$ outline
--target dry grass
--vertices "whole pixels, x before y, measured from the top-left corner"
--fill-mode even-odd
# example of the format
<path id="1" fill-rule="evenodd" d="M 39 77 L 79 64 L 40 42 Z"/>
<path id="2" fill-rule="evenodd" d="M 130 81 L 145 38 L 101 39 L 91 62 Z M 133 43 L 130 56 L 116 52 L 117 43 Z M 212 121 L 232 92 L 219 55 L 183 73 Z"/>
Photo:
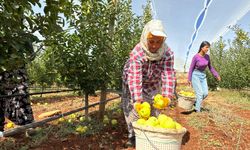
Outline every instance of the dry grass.
<path id="1" fill-rule="evenodd" d="M 241 109 L 246 110 L 250 110 L 250 91 L 243 91 L 229 90 L 223 89 L 221 91 L 217 91 L 216 93 L 218 96 L 219 97 L 224 99 L 224 100 L 227 104 L 239 106 Z"/>
<path id="2" fill-rule="evenodd" d="M 191 114 L 188 118 L 188 125 L 193 127 L 199 130 L 200 130 L 207 126 L 209 122 L 207 115 L 204 113 L 194 113 L 196 114 Z"/>

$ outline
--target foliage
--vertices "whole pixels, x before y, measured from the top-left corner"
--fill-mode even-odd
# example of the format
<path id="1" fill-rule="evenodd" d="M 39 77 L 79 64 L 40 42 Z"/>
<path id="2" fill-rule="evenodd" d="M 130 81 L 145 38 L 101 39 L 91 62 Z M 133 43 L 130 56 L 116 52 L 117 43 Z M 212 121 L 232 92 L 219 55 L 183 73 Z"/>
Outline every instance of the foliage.
<path id="1" fill-rule="evenodd" d="M 55 63 L 53 57 L 53 49 L 52 51 L 50 47 L 46 49 L 46 50 L 42 55 L 37 57 L 35 60 L 28 64 L 28 72 L 31 85 L 32 84 L 39 85 L 43 88 L 49 86 L 51 86 L 55 84 L 59 87 L 62 83 L 60 74 L 59 74 L 54 65 Z"/>
<path id="2" fill-rule="evenodd" d="M 37 6 L 42 7 L 39 0 L 27 0 L 25 1 L 4 1 L 0 2 L 0 20 L 1 18 L 0 27 L 0 48 L 1 52 L 0 59 L 0 72 L 12 70 L 22 67 L 27 63 L 34 59 L 35 55 L 33 45 L 34 43 L 41 42 L 38 38 L 34 33 L 37 33 L 43 36 L 47 40 L 56 33 L 62 31 L 62 27 L 64 24 L 63 18 L 59 16 L 59 13 L 63 13 L 67 16 L 70 10 L 65 8 L 70 7 L 71 4 L 70 1 L 64 0 L 54 1 L 56 0 L 45 1 L 44 14 L 34 12 L 32 7 L 36 5 Z"/>
<path id="3" fill-rule="evenodd" d="M 143 24 L 145 24 L 151 20 L 153 19 L 152 11 L 151 4 L 151 0 L 147 0 L 147 4 L 143 7 L 144 12 L 143 10 Z"/>
<path id="4" fill-rule="evenodd" d="M 132 12 L 131 4 L 131 0 L 115 1 L 104 1 L 100 0 L 95 2 L 88 1 L 83 1 L 79 4 L 76 4 L 72 7 L 74 12 L 72 15 L 67 18 L 70 25 L 69 28 L 74 29 L 69 32 L 66 31 L 56 35 L 51 40 L 52 42 L 48 44 L 53 52 L 48 55 L 48 59 L 54 58 L 54 66 L 60 75 L 62 80 L 66 86 L 71 85 L 75 87 L 80 87 L 85 93 L 93 93 L 95 90 L 108 87 L 115 88 L 121 88 L 121 76 L 123 67 L 130 51 L 139 40 L 143 26 L 140 17 L 135 16 Z"/>
<path id="5" fill-rule="evenodd" d="M 0 72 L 16 69 L 23 66 L 28 63 L 28 71 L 31 82 L 43 86 L 55 84 L 64 84 L 69 87 L 80 87 L 85 93 L 93 93 L 96 89 L 107 88 L 112 88 L 121 89 L 121 78 L 123 67 L 129 55 L 129 53 L 139 41 L 142 30 L 145 23 L 152 19 L 150 0 L 144 7 L 143 17 L 135 16 L 132 11 L 131 0 L 107 0 L 109 1 L 98 0 L 94 2 L 90 0 L 78 2 L 72 2 L 68 0 L 50 1 L 45 1 L 43 6 L 40 1 L 36 0 L 14 2 L 6 1 L 1 3 L 0 8 L 5 11 L 1 12 L 0 17 L 3 21 L 0 25 L 1 30 L 0 39 L 1 45 Z M 46 46 L 44 51 L 39 55 L 33 47 L 34 43 L 42 43 Z M 43 12 L 33 12 L 32 6 L 44 7 Z M 38 40 L 38 34 L 42 35 L 43 39 Z M 35 57 L 37 58 L 30 63 Z"/>
<path id="6" fill-rule="evenodd" d="M 250 86 L 250 52 L 250 42 L 249 33 L 241 29 L 237 26 L 236 26 L 231 29 L 235 32 L 235 38 L 231 41 L 228 42 L 228 46 L 226 45 L 224 40 L 222 38 L 218 41 L 213 44 L 210 51 L 211 59 L 213 65 L 219 73 L 222 79 L 222 80 L 218 85 L 218 86 L 226 88 L 234 89 L 238 89 L 249 88 Z M 217 86 L 216 82 L 211 75 L 208 78 L 208 83 L 211 87 L 215 88 Z"/>

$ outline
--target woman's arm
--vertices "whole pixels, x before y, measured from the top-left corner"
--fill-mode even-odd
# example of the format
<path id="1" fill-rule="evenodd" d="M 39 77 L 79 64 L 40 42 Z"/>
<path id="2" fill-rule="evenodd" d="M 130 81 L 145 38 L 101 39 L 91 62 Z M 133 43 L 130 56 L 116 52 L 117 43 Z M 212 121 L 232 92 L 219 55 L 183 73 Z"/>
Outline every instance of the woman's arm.
<path id="1" fill-rule="evenodd" d="M 161 74 L 162 84 L 162 94 L 165 98 L 166 97 L 172 98 L 174 94 L 174 89 L 176 77 L 175 78 L 174 61 L 174 56 L 173 52 L 169 49 L 167 53 L 169 53 L 170 56 L 164 60 L 163 66 L 163 70 Z"/>
<path id="2" fill-rule="evenodd" d="M 192 74 L 194 69 L 195 69 L 196 61 L 196 54 L 192 59 L 192 61 L 189 69 L 188 76 L 188 82 L 191 82 L 192 78 Z"/>
<path id="3" fill-rule="evenodd" d="M 131 58 L 130 63 L 130 65 L 128 69 L 128 79 L 127 77 L 128 82 L 128 86 L 131 94 L 131 98 L 132 98 L 134 102 L 142 102 L 143 98 L 142 93 L 142 65 L 140 61 L 133 58 Z"/>
<path id="4" fill-rule="evenodd" d="M 217 71 L 212 67 L 209 55 L 207 55 L 208 57 L 208 67 L 210 71 L 213 75 L 213 76 L 219 80 L 220 80 L 220 77 Z"/>

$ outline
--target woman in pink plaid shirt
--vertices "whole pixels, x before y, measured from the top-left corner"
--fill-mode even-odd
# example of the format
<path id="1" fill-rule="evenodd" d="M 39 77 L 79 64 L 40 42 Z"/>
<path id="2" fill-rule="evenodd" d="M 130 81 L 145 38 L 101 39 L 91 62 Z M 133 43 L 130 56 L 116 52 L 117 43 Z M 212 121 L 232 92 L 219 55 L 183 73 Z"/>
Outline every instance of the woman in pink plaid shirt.
<path id="1" fill-rule="evenodd" d="M 175 79 L 174 62 L 174 55 L 170 48 L 165 44 L 166 36 L 163 26 L 160 20 L 152 20 L 146 24 L 143 30 L 140 41 L 134 48 L 130 54 L 130 57 L 127 61 L 124 67 L 123 76 L 123 88 L 122 101 L 125 118 L 128 126 L 129 138 L 127 146 L 135 146 L 135 137 L 132 125 L 132 122 L 137 120 L 138 116 L 136 112 L 133 107 L 134 102 L 139 102 L 146 101 L 151 104 L 154 96 L 159 93 L 166 97 L 172 98 L 174 94 Z M 156 110 L 151 110 L 152 115 L 157 115 Z"/>

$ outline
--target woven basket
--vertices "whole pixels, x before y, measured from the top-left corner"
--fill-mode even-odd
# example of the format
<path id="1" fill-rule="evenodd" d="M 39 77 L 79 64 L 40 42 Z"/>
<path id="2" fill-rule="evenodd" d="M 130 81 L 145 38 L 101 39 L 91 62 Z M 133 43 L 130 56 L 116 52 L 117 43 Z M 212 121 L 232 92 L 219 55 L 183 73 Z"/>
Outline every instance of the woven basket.
<path id="1" fill-rule="evenodd" d="M 195 102 L 195 97 L 188 97 L 180 95 L 178 95 L 178 106 L 186 110 L 191 110 L 193 106 L 193 105 Z"/>
<path id="2" fill-rule="evenodd" d="M 186 133 L 187 129 L 183 127 L 181 130 L 171 129 L 156 128 L 145 126 L 137 125 L 136 121 L 131 124 L 133 125 L 136 138 L 136 150 L 180 150 L 183 136 Z"/>

